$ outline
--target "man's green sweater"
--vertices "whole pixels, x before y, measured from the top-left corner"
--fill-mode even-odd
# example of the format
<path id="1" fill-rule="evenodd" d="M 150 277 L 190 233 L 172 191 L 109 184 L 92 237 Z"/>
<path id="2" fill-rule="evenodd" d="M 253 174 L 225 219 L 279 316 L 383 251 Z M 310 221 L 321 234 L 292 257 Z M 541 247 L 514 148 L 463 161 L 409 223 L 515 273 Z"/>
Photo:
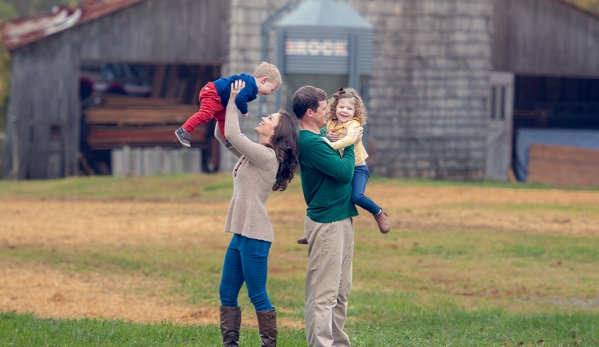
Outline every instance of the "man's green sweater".
<path id="1" fill-rule="evenodd" d="M 300 155 L 299 159 L 301 180 L 304 197 L 307 204 L 307 216 L 314 221 L 320 223 L 330 223 L 358 215 L 357 209 L 351 200 L 352 180 L 355 166 L 354 149 L 353 145 L 345 148 L 342 159 L 339 153 L 327 144 L 322 137 L 326 135 L 323 128 L 320 135 L 307 130 L 299 130 L 299 141 Z"/>

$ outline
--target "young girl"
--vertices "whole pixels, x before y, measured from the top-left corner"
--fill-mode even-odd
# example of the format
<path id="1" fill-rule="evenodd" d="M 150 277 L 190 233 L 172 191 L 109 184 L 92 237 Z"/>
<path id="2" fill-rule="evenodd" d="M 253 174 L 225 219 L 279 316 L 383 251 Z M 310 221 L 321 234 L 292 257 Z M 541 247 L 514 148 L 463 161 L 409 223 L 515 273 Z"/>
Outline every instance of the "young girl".
<path id="1" fill-rule="evenodd" d="M 353 145 L 362 130 L 367 118 L 367 113 L 363 101 L 359 95 L 354 89 L 350 88 L 344 89 L 342 86 L 330 101 L 330 115 L 327 124 L 327 135 L 336 141 L 330 142 L 327 138 L 323 137 L 323 139 L 343 155 L 343 148 Z M 387 215 L 377 204 L 364 194 L 369 175 L 369 171 L 365 161 L 368 155 L 361 141 L 354 146 L 355 158 L 355 165 L 354 174 L 352 182 L 352 202 L 373 214 L 381 233 L 386 234 L 391 230 L 391 225 L 388 220 Z M 296 241 L 301 244 L 308 244 L 305 237 Z"/>

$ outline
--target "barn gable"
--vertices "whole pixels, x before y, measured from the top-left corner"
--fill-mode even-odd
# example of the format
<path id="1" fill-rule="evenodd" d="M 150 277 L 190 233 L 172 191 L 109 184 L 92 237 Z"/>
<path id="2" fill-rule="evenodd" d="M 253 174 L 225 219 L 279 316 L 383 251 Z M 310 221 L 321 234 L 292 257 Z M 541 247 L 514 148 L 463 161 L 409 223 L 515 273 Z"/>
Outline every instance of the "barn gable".
<path id="1" fill-rule="evenodd" d="M 52 34 L 23 41 L 12 49 L 12 81 L 3 168 L 5 176 L 17 179 L 41 179 L 76 175 L 78 171 L 78 151 L 80 147 L 81 119 L 81 105 L 79 97 L 79 69 L 83 60 L 156 63 L 221 64 L 226 60 L 228 49 L 228 1 L 214 0 L 162 0 L 142 1 L 124 0 L 110 12 Z M 85 8 L 108 0 L 86 2 Z"/>
<path id="2" fill-rule="evenodd" d="M 559 0 L 495 0 L 494 9 L 493 68 L 498 71 L 511 71 L 518 74 L 557 76 L 599 77 L 599 20 L 599 16 L 581 9 L 569 3 Z"/>

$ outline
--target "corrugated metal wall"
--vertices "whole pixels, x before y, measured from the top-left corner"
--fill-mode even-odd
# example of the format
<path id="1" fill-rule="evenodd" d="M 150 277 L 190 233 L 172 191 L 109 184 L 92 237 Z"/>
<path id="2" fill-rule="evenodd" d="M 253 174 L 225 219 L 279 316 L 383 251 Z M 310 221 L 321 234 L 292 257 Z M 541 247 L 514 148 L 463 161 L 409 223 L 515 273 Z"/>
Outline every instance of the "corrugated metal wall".
<path id="1" fill-rule="evenodd" d="M 127 62 L 212 64 L 226 61 L 229 49 L 228 36 L 229 1 L 217 0 L 149 0 L 72 29 L 48 37 L 12 51 L 12 81 L 3 170 L 4 176 L 17 179 L 40 179 L 75 175 L 77 171 L 80 130 L 80 105 L 78 93 L 79 84 L 78 78 L 81 59 Z"/>

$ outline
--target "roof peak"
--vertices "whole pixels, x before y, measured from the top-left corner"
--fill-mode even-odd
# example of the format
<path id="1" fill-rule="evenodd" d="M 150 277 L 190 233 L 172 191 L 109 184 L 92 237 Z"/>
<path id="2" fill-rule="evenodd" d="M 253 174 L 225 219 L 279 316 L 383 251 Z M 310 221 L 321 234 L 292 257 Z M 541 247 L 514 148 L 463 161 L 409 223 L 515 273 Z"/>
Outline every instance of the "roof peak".
<path id="1" fill-rule="evenodd" d="M 354 29 L 371 29 L 374 27 L 368 21 L 345 0 L 304 0 L 294 10 L 284 17 L 277 23 L 277 27 L 336 27 Z"/>

